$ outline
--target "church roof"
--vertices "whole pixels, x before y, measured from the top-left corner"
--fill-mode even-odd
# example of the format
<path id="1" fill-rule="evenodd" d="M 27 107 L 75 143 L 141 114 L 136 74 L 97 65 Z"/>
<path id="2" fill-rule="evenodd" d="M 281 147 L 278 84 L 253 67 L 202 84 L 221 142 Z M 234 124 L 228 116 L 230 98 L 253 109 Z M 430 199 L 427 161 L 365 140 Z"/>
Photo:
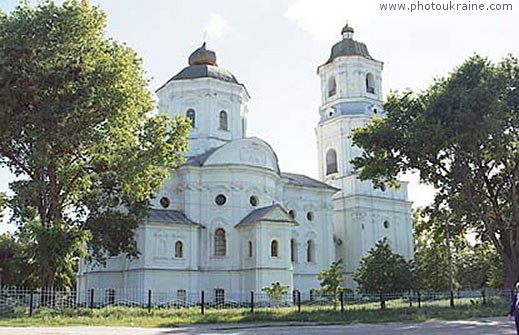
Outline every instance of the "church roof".
<path id="1" fill-rule="evenodd" d="M 230 83 L 236 84 L 241 86 L 246 90 L 245 86 L 238 81 L 230 71 L 217 65 L 216 52 L 206 49 L 206 43 L 204 42 L 202 46 L 196 49 L 189 57 L 188 62 L 189 66 L 186 67 L 170 79 L 163 85 L 156 90 L 159 91 L 169 83 L 173 81 L 206 78 L 211 78 Z"/>
<path id="2" fill-rule="evenodd" d="M 252 211 L 239 222 L 235 227 L 253 224 L 264 219 L 267 219 L 267 215 L 271 212 L 276 209 L 280 210 L 286 215 L 286 219 L 281 220 L 277 219 L 268 218 L 268 221 L 273 222 L 277 222 L 284 223 L 288 222 L 294 225 L 298 225 L 296 221 L 291 217 L 289 215 L 279 204 L 273 204 L 268 206 L 256 209 Z"/>
<path id="3" fill-rule="evenodd" d="M 340 189 L 334 187 L 323 182 L 314 179 L 304 175 L 291 173 L 281 173 L 281 176 L 287 179 L 289 184 L 300 186 L 316 188 L 324 188 L 339 191 Z"/>
<path id="4" fill-rule="evenodd" d="M 369 59 L 373 59 L 369 53 L 367 47 L 364 43 L 351 39 L 343 39 L 337 43 L 332 47 L 331 54 L 329 58 L 325 64 L 332 63 L 335 58 L 343 56 L 361 56 Z"/>
<path id="5" fill-rule="evenodd" d="M 175 210 L 155 209 L 149 209 L 147 216 L 147 221 L 153 222 L 175 224 L 189 225 L 202 226 L 199 224 L 194 222 L 187 218 L 183 212 Z"/>
<path id="6" fill-rule="evenodd" d="M 211 149 L 202 154 L 195 156 L 188 157 L 185 163 L 183 164 L 187 165 L 198 166 L 203 166 L 207 159 L 217 150 L 222 146 L 220 146 Z"/>
<path id="7" fill-rule="evenodd" d="M 168 81 L 188 79 L 206 78 L 212 78 L 227 82 L 236 84 L 240 84 L 231 72 L 223 68 L 212 65 L 202 64 L 197 65 L 191 65 L 185 68 L 172 78 Z"/>

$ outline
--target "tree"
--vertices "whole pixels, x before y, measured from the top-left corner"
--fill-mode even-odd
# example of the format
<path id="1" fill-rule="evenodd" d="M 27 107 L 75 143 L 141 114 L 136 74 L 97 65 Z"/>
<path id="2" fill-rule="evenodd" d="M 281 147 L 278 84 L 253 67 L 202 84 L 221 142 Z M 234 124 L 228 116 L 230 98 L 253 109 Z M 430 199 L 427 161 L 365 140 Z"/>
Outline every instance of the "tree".
<path id="1" fill-rule="evenodd" d="M 0 13 L 0 164 L 8 167 L 19 179 L 9 185 L 14 195 L 9 201 L 14 220 L 21 226 L 21 237 L 27 245 L 33 245 L 32 256 L 41 285 L 50 286 L 55 285 L 60 275 L 66 274 L 77 257 L 86 255 L 84 245 L 88 245 L 89 259 L 102 263 L 109 257 L 124 253 L 129 257 L 138 257 L 133 231 L 145 215 L 154 192 L 172 169 L 182 161 L 181 153 L 186 151 L 189 122 L 179 118 L 171 121 L 164 115 L 153 115 L 154 104 L 145 79 L 141 61 L 132 49 L 104 36 L 106 16 L 99 8 L 89 6 L 88 1 L 69 0 L 59 6 L 46 0 L 34 8 L 24 3 L 7 15 Z"/>
<path id="2" fill-rule="evenodd" d="M 355 131 L 353 137 L 354 143 L 364 150 L 363 154 L 353 161 L 360 179 L 371 179 L 377 184 L 384 182 L 396 186 L 398 174 L 418 170 L 422 182 L 430 184 L 438 190 L 433 208 L 451 213 L 452 220 L 477 233 L 481 240 L 490 240 L 506 266 L 506 287 L 511 288 L 519 278 L 519 72 L 519 62 L 511 56 L 495 64 L 479 56 L 473 56 L 445 78 L 438 80 L 425 91 L 419 93 L 407 92 L 390 94 L 384 106 L 386 113 L 385 118 L 376 118 L 368 125 Z"/>
<path id="3" fill-rule="evenodd" d="M 500 264 L 499 257 L 491 245 L 480 243 L 466 247 L 457 257 L 456 262 L 456 278 L 458 283 L 461 288 L 474 290 L 489 287 L 503 288 L 504 277 L 502 271 L 496 272 Z M 500 274 L 501 278 L 498 279 Z"/>
<path id="4" fill-rule="evenodd" d="M 324 269 L 317 274 L 317 278 L 320 282 L 321 290 L 327 297 L 331 298 L 335 307 L 338 301 L 338 294 L 345 291 L 347 289 L 341 285 L 343 280 L 344 272 L 344 268 L 342 265 L 342 259 L 337 260 L 339 261 L 332 262 L 329 269 Z"/>
<path id="5" fill-rule="evenodd" d="M 411 262 L 406 261 L 403 256 L 393 253 L 386 238 L 378 242 L 369 252 L 368 255 L 362 258 L 359 266 L 353 276 L 353 280 L 357 282 L 359 292 L 371 293 L 378 292 L 386 293 L 393 292 L 402 292 L 410 290 L 412 286 L 412 269 Z"/>
<path id="6" fill-rule="evenodd" d="M 271 287 L 265 287 L 261 289 L 262 291 L 266 293 L 269 298 L 270 302 L 276 305 L 280 304 L 282 302 L 283 296 L 287 294 L 290 287 L 288 286 L 282 285 L 278 282 L 274 282 L 276 283 L 272 283 Z"/>
<path id="7" fill-rule="evenodd" d="M 3 218 L 3 214 L 5 207 L 7 203 L 7 198 L 5 194 L 1 192 L 0 193 L 0 222 Z"/>

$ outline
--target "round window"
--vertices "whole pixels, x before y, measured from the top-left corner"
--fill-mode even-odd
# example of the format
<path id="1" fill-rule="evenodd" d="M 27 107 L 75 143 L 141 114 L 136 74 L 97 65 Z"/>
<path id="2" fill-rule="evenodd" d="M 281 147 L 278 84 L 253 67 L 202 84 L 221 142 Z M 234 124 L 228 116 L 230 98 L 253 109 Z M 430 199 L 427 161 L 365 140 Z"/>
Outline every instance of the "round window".
<path id="1" fill-rule="evenodd" d="M 314 213 L 310 211 L 311 212 L 307 212 L 306 216 L 308 221 L 313 221 L 314 217 Z"/>
<path id="2" fill-rule="evenodd" d="M 258 197 L 253 195 L 253 196 L 250 197 L 249 200 L 251 206 L 256 207 L 258 204 Z"/>
<path id="3" fill-rule="evenodd" d="M 227 200 L 225 196 L 226 195 L 220 194 L 218 195 L 217 195 L 215 199 L 215 203 L 220 206 L 224 205 L 225 204 Z"/>
<path id="4" fill-rule="evenodd" d="M 165 197 L 162 197 L 160 200 L 160 205 L 164 208 L 168 208 L 170 206 L 170 202 L 169 198 Z"/>
<path id="5" fill-rule="evenodd" d="M 389 221 L 385 220 L 383 223 L 384 228 L 387 229 L 388 229 L 390 225 Z"/>
<path id="6" fill-rule="evenodd" d="M 288 215 L 289 213 L 290 217 L 294 219 L 296 215 L 295 210 L 291 209 L 293 210 L 289 210 Z"/>

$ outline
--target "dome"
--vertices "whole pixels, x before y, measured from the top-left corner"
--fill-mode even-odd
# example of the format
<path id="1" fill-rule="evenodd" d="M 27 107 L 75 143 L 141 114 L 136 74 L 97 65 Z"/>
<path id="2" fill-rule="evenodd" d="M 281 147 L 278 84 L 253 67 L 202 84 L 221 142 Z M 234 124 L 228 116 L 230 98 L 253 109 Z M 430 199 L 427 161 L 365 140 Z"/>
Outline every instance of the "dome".
<path id="1" fill-rule="evenodd" d="M 341 32 L 343 39 L 335 44 L 332 48 L 330 57 L 325 64 L 331 63 L 335 58 L 343 56 L 361 56 L 369 59 L 373 59 L 369 53 L 367 47 L 364 43 L 356 41 L 353 38 L 354 29 L 347 22 L 346 25 L 342 28 Z"/>
<path id="2" fill-rule="evenodd" d="M 356 41 L 352 39 L 344 39 L 332 46 L 331 54 L 329 58 L 325 64 L 332 63 L 335 58 L 343 56 L 360 56 L 368 58 L 373 59 L 369 53 L 367 47 L 364 43 Z"/>
<path id="3" fill-rule="evenodd" d="M 172 78 L 171 80 L 198 79 L 196 78 L 210 78 L 217 79 L 222 81 L 236 84 L 240 84 L 231 72 L 223 68 L 215 66 L 203 64 L 198 65 L 192 65 L 185 68 Z"/>
<path id="4" fill-rule="evenodd" d="M 190 66 L 195 65 L 210 65 L 217 66 L 216 59 L 216 55 L 214 51 L 208 50 L 206 48 L 206 42 L 204 42 L 202 46 L 195 50 L 189 57 L 188 62 Z"/>
<path id="5" fill-rule="evenodd" d="M 346 24 L 342 29 L 341 34 L 344 35 L 346 33 L 354 33 L 354 31 L 353 27 L 349 26 L 349 25 L 347 22 Z"/>
<path id="6" fill-rule="evenodd" d="M 198 48 L 189 56 L 188 61 L 189 65 L 183 69 L 164 84 L 157 91 L 162 89 L 165 86 L 172 81 L 196 79 L 201 78 L 211 78 L 226 82 L 240 85 L 245 88 L 243 84 L 240 83 L 230 71 L 217 65 L 217 60 L 215 52 L 206 48 L 206 43 L 204 42 L 201 47 Z"/>

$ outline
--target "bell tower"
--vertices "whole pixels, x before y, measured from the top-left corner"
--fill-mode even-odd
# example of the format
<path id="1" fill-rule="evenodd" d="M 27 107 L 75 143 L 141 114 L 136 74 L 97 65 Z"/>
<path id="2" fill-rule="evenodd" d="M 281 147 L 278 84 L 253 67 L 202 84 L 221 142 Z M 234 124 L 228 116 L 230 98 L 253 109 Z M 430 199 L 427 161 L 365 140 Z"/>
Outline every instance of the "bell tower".
<path id="1" fill-rule="evenodd" d="M 359 152 L 352 145 L 349 137 L 353 128 L 364 125 L 373 115 L 382 114 L 382 94 L 381 75 L 383 63 L 371 57 L 365 44 L 353 39 L 354 29 L 346 23 L 341 32 L 343 38 L 333 46 L 329 59 L 317 69 L 321 84 L 321 105 L 319 109 L 320 121 L 317 129 L 319 156 L 319 171 L 321 179 L 335 186 L 340 187 L 337 179 L 353 174 L 353 170 L 350 162 Z"/>
<path id="2" fill-rule="evenodd" d="M 413 256 L 412 224 L 411 217 L 411 203 L 407 199 L 407 184 L 402 181 L 400 189 L 388 189 L 383 185 L 374 186 L 370 181 L 361 181 L 357 177 L 350 161 L 361 154 L 360 149 L 352 144 L 351 135 L 355 128 L 364 126 L 374 117 L 384 117 L 381 74 L 384 63 L 373 58 L 370 54 L 365 44 L 353 39 L 354 29 L 347 23 L 341 31 L 342 39 L 332 47 L 331 54 L 327 61 L 318 67 L 317 71 L 321 84 L 321 104 L 319 108 L 320 119 L 316 129 L 318 152 L 319 174 L 321 180 L 340 189 L 335 195 L 333 201 L 334 213 L 333 213 L 336 259 L 342 259 L 345 267 L 345 287 L 353 288 L 355 284 L 351 279 L 351 275 L 356 269 L 360 261 L 376 243 L 384 237 L 388 238 L 393 251 L 410 260 Z"/>

